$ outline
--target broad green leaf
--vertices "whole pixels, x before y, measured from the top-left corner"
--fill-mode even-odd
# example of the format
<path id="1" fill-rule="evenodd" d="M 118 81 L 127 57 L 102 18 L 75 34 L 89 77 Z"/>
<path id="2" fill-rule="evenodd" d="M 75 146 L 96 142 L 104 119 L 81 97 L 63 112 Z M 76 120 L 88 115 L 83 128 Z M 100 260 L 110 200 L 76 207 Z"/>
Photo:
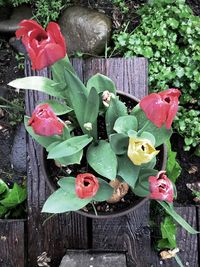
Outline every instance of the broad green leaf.
<path id="1" fill-rule="evenodd" d="M 73 109 L 66 105 L 66 104 L 58 102 L 58 100 L 46 100 L 42 102 L 39 103 L 41 104 L 48 103 L 49 105 L 53 110 L 56 115 L 61 115 L 71 112 Z"/>
<path id="2" fill-rule="evenodd" d="M 112 149 L 116 155 L 120 155 L 126 153 L 127 153 L 129 141 L 129 137 L 126 135 L 122 133 L 119 133 L 115 134 L 111 134 L 109 137 L 109 139 L 110 145 Z"/>
<path id="3" fill-rule="evenodd" d="M 89 93 L 86 104 L 84 116 L 84 123 L 85 123 L 89 122 L 93 124 L 97 119 L 98 115 L 99 107 L 99 97 L 97 92 L 95 88 L 93 87 L 92 87 Z"/>
<path id="4" fill-rule="evenodd" d="M 73 73 L 76 74 L 71 64 L 67 55 L 66 56 L 66 57 L 62 59 L 61 59 L 53 64 L 54 65 L 51 65 L 52 74 L 53 76 L 53 80 L 59 83 L 63 83 L 64 79 L 64 74 L 63 69 L 64 67 Z"/>
<path id="5" fill-rule="evenodd" d="M 87 160 L 90 166 L 99 174 L 109 179 L 109 180 L 113 180 L 116 178 L 117 166 L 117 159 L 115 154 L 111 148 L 110 144 L 104 140 L 100 140 L 98 145 L 94 144 L 91 144 L 88 149 L 86 154 Z"/>
<path id="6" fill-rule="evenodd" d="M 132 188 L 134 188 L 137 181 L 140 169 L 140 166 L 137 166 L 132 163 L 129 159 L 127 155 L 117 156 L 118 162 L 118 168 L 117 175 L 121 176 L 125 182 L 129 184 Z"/>
<path id="7" fill-rule="evenodd" d="M 63 188 L 59 188 L 52 194 L 49 197 L 44 204 L 43 209 L 42 207 L 42 212 L 51 213 L 62 213 L 71 211 L 75 211 L 80 209 L 87 205 L 92 199 L 91 198 L 81 199 L 75 194 L 75 190 L 74 188 L 74 192 L 67 192 L 67 190 L 63 190 Z"/>
<path id="8" fill-rule="evenodd" d="M 100 178 L 98 178 L 99 184 L 99 188 L 96 194 L 92 199 L 95 201 L 103 201 L 107 200 L 112 197 L 113 191 L 114 189 L 104 180 Z"/>
<path id="9" fill-rule="evenodd" d="M 153 169 L 155 167 L 156 163 L 156 157 L 155 157 L 149 162 L 141 165 L 141 169 Z"/>
<path id="10" fill-rule="evenodd" d="M 80 164 L 83 154 L 83 150 L 80 150 L 80 151 L 70 156 L 59 158 L 57 158 L 54 160 L 65 166 L 73 164 Z"/>
<path id="11" fill-rule="evenodd" d="M 65 92 L 63 86 L 62 84 L 62 86 L 58 83 L 48 78 L 40 76 L 33 76 L 29 77 L 21 78 L 11 81 L 8 85 L 10 86 L 19 89 L 27 89 L 34 90 L 38 91 L 43 92 L 52 96 L 61 98 L 65 98 Z"/>
<path id="12" fill-rule="evenodd" d="M 27 116 L 25 116 L 24 119 L 24 124 L 27 131 L 35 141 L 36 141 L 42 146 L 46 148 L 51 144 L 55 142 L 60 141 L 60 142 L 62 141 L 62 137 L 58 135 L 51 136 L 47 137 L 48 136 L 42 136 L 35 134 L 31 126 L 28 126 L 28 120 L 31 119 Z"/>
<path id="13" fill-rule="evenodd" d="M 200 232 L 197 231 L 182 218 L 174 209 L 173 205 L 163 201 L 164 202 L 158 201 L 157 201 L 165 210 L 170 216 L 172 216 L 173 219 L 178 223 L 191 234 L 196 234 Z"/>
<path id="14" fill-rule="evenodd" d="M 83 135 L 81 136 L 76 136 L 69 139 L 60 143 L 54 147 L 50 150 L 48 155 L 48 159 L 54 159 L 61 158 L 73 155 L 81 150 L 86 146 L 92 141 L 92 137 L 90 137 L 87 135 Z"/>
<path id="15" fill-rule="evenodd" d="M 108 77 L 98 73 L 97 74 L 93 76 L 88 80 L 87 85 L 88 90 L 90 90 L 93 86 L 97 91 L 99 93 L 107 90 L 108 91 L 112 93 L 116 94 L 116 89 L 115 85 L 112 80 L 108 78 Z"/>
<path id="16" fill-rule="evenodd" d="M 117 97 L 115 98 L 111 98 L 110 104 L 106 112 L 105 121 L 106 121 L 106 125 L 107 135 L 114 133 L 114 129 L 113 129 L 115 122 L 120 116 L 124 116 L 127 115 L 127 109 L 125 105 Z"/>
<path id="17" fill-rule="evenodd" d="M 78 77 L 67 69 L 64 69 L 64 76 L 65 82 L 67 86 L 66 94 L 67 96 L 67 100 L 70 106 L 71 107 L 72 107 L 75 113 L 77 119 L 83 131 L 85 131 L 84 127 L 83 129 L 84 119 L 84 115 L 87 101 L 88 91 L 87 89 Z"/>
<path id="18" fill-rule="evenodd" d="M 1 179 L 0 180 L 0 195 L 4 193 L 4 192 L 9 190 L 9 189 L 6 183 Z M 1 195 L 0 197 L 1 199 Z"/>
<path id="19" fill-rule="evenodd" d="M 177 153 L 172 151 L 171 149 L 171 145 L 169 140 L 167 143 L 167 148 L 168 156 L 166 169 L 167 175 L 170 179 L 172 181 L 175 183 L 176 180 L 179 176 L 181 172 L 181 167 L 177 161 L 176 160 L 176 155 Z"/>
<path id="20" fill-rule="evenodd" d="M 157 173 L 157 171 L 153 169 L 141 169 L 139 175 L 139 179 L 136 184 L 134 189 L 132 191 L 137 195 L 141 197 L 144 197 L 149 195 L 150 194 L 149 187 L 149 176 L 155 176 Z"/>
<path id="21" fill-rule="evenodd" d="M 159 128 L 152 123 L 150 121 L 149 123 L 145 129 L 145 131 L 150 133 L 154 136 L 156 141 L 155 143 L 155 147 L 157 147 L 162 144 L 166 142 L 170 137 L 172 133 L 172 131 L 171 129 L 167 130 L 164 124 L 161 128 Z M 148 120 L 144 112 L 140 109 L 139 104 L 131 111 L 131 114 L 137 117 L 138 123 L 138 129 L 141 129 L 147 121 Z"/>
<path id="22" fill-rule="evenodd" d="M 95 88 L 93 86 L 90 91 L 88 96 L 86 105 L 85 110 L 84 119 L 84 123 L 91 123 L 92 125 L 92 129 L 93 130 L 89 131 L 86 132 L 96 140 L 97 138 L 97 120 L 99 109 L 99 96 Z"/>
<path id="23" fill-rule="evenodd" d="M 64 177 L 58 180 L 57 184 L 67 193 L 72 194 L 70 193 L 75 193 L 75 177 L 71 176 L 67 177 Z"/>
<path id="24" fill-rule="evenodd" d="M 114 126 L 114 130 L 118 133 L 120 133 L 127 134 L 129 130 L 133 130 L 137 131 L 137 126 L 138 126 L 137 122 L 137 118 L 135 116 L 129 115 L 125 115 L 127 116 L 122 116 L 118 118 L 115 122 Z"/>
<path id="25" fill-rule="evenodd" d="M 176 225 L 175 225 L 173 220 L 172 217 L 168 216 L 167 216 L 161 224 L 161 227 L 162 239 L 158 241 L 158 248 L 161 249 L 165 249 L 167 248 L 172 249 L 177 247 L 176 240 Z"/>
<path id="26" fill-rule="evenodd" d="M 23 188 L 18 185 L 15 183 L 13 187 L 9 192 L 4 199 L 0 201 L 0 205 L 1 204 L 7 208 L 11 208 L 16 206 L 21 203 L 25 200 L 26 200 L 27 194 L 26 188 Z"/>

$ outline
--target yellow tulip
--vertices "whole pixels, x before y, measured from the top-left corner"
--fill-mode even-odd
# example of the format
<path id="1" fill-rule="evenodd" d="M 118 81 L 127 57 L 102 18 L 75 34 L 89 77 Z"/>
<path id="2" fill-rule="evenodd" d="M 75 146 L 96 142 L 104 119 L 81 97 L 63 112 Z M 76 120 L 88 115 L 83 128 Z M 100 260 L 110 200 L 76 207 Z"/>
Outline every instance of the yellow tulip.
<path id="1" fill-rule="evenodd" d="M 159 152 L 159 150 L 156 150 L 149 140 L 147 139 L 143 139 L 134 137 L 130 137 L 129 139 L 128 154 L 129 159 L 136 165 L 141 165 L 141 164 L 150 162 Z"/>

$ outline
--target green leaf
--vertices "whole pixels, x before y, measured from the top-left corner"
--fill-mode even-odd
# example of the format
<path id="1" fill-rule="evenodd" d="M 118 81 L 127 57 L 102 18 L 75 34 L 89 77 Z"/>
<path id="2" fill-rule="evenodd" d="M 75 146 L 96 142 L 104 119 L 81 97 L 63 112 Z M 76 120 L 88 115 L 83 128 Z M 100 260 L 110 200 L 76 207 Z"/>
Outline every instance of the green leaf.
<path id="1" fill-rule="evenodd" d="M 18 89 L 27 89 L 34 90 L 46 93 L 47 94 L 52 96 L 61 98 L 65 98 L 65 92 L 63 86 L 62 86 L 58 83 L 52 80 L 45 77 L 39 76 L 33 76 L 29 77 L 21 78 L 11 81 L 8 85 Z"/>
<path id="2" fill-rule="evenodd" d="M 73 109 L 66 105 L 66 104 L 58 102 L 57 100 L 46 100 L 41 102 L 38 104 L 43 104 L 48 103 L 49 105 L 53 110 L 56 115 L 61 115 L 71 112 Z"/>
<path id="3" fill-rule="evenodd" d="M 117 166 L 117 159 L 115 154 L 111 148 L 110 144 L 104 140 L 100 140 L 98 145 L 92 144 L 89 147 L 86 154 L 87 160 L 90 166 L 99 174 L 109 179 L 109 180 L 113 180 L 116 178 Z"/>
<path id="4" fill-rule="evenodd" d="M 0 218 L 4 217 L 2 216 L 5 215 L 8 210 L 7 208 L 1 205 L 0 206 Z"/>
<path id="5" fill-rule="evenodd" d="M 109 140 L 111 147 L 115 154 L 120 155 L 126 153 L 127 153 L 129 141 L 129 137 L 127 135 L 120 133 L 116 133 L 118 134 L 112 134 L 109 136 Z"/>
<path id="6" fill-rule="evenodd" d="M 64 177 L 58 180 L 57 184 L 62 188 L 65 192 L 70 194 L 71 193 L 75 193 L 75 177 L 71 176 L 67 177 Z"/>
<path id="7" fill-rule="evenodd" d="M 95 201 L 103 201 L 107 200 L 112 197 L 113 191 L 114 189 L 104 180 L 100 178 L 98 178 L 99 184 L 99 188 L 96 194 L 92 199 Z"/>
<path id="8" fill-rule="evenodd" d="M 67 100 L 70 106 L 71 107 L 72 107 L 75 113 L 77 119 L 83 131 L 85 131 L 85 129 L 83 127 L 84 121 L 84 117 L 87 99 L 88 94 L 88 90 L 77 76 L 68 70 L 66 69 L 64 69 L 64 74 L 65 82 L 67 86 L 66 94 L 67 96 Z"/>
<path id="9" fill-rule="evenodd" d="M 161 223 L 161 227 L 162 239 L 158 241 L 158 248 L 161 249 L 165 249 L 167 248 L 172 249 L 177 247 L 176 240 L 176 225 L 175 225 L 173 220 L 172 217 L 168 216 L 166 218 L 165 216 L 164 222 Z"/>
<path id="10" fill-rule="evenodd" d="M 24 116 L 24 124 L 27 131 L 35 141 L 36 141 L 42 146 L 46 148 L 53 143 L 59 141 L 61 142 L 62 141 L 62 137 L 58 135 L 51 136 L 47 137 L 48 136 L 42 136 L 35 134 L 31 126 L 28 126 L 28 120 L 31 119 L 27 116 Z"/>
<path id="11" fill-rule="evenodd" d="M 71 64 L 67 55 L 66 54 L 65 58 L 62 59 L 56 62 L 52 65 L 51 66 L 52 73 L 53 77 L 53 80 L 57 82 L 62 84 L 64 80 L 64 75 L 63 68 L 65 68 L 69 70 L 71 72 L 76 75 L 76 74 Z"/>
<path id="12" fill-rule="evenodd" d="M 112 93 L 116 94 L 116 89 L 115 85 L 112 80 L 108 78 L 108 77 L 98 73 L 97 74 L 93 76 L 88 80 L 87 85 L 88 90 L 92 90 L 91 89 L 93 86 L 97 91 L 99 93 L 107 90 L 108 91 Z"/>
<path id="13" fill-rule="evenodd" d="M 88 96 L 86 105 L 85 110 L 84 119 L 84 123 L 85 123 L 89 122 L 93 124 L 97 119 L 98 115 L 99 107 L 99 97 L 97 92 L 95 88 L 93 86 L 90 91 Z"/>
<path id="14" fill-rule="evenodd" d="M 149 176 L 155 176 L 157 173 L 157 171 L 153 169 L 141 169 L 139 175 L 139 179 L 136 184 L 134 189 L 132 190 L 137 196 L 144 197 L 149 195 L 150 194 L 149 187 Z"/>
<path id="15" fill-rule="evenodd" d="M 80 164 L 83 154 L 83 150 L 80 150 L 80 151 L 70 156 L 59 158 L 57 158 L 54 160 L 65 166 L 73 164 Z"/>
<path id="16" fill-rule="evenodd" d="M 81 150 L 91 142 L 93 138 L 88 136 L 89 135 L 84 135 L 80 136 L 76 136 L 69 139 L 65 141 L 60 143 L 54 147 L 50 150 L 48 155 L 48 159 L 54 159 L 71 156 L 72 155 L 80 151 Z"/>
<path id="17" fill-rule="evenodd" d="M 166 211 L 169 215 L 185 229 L 191 234 L 196 234 L 200 232 L 197 231 L 190 225 L 177 213 L 176 212 L 171 204 L 168 203 L 163 201 L 164 202 L 158 201 L 157 201 Z"/>
<path id="18" fill-rule="evenodd" d="M 127 183 L 133 188 L 134 188 L 137 181 L 140 169 L 140 166 L 137 166 L 132 163 L 129 159 L 127 155 L 117 156 L 118 162 L 118 168 L 117 175 L 118 175 L 123 178 L 123 180 Z"/>
<path id="19" fill-rule="evenodd" d="M 60 188 L 57 190 L 52 194 L 49 197 L 44 204 L 43 209 L 42 207 L 42 212 L 51 213 L 56 213 L 54 214 L 67 212 L 71 211 L 75 211 L 80 209 L 87 205 L 91 200 L 91 198 L 84 199 L 80 199 L 75 193 L 75 184 L 74 187 L 74 192 L 68 192 L 62 188 Z"/>
<path id="20" fill-rule="evenodd" d="M 107 135 L 114 133 L 113 127 L 114 127 L 115 122 L 120 116 L 124 116 L 127 115 L 127 109 L 125 105 L 116 97 L 115 99 L 111 98 L 110 104 L 106 112 L 105 121 L 106 121 L 106 125 Z"/>
<path id="21" fill-rule="evenodd" d="M 9 190 L 9 189 L 6 183 L 1 179 L 0 180 L 0 195 Z"/>
<path id="22" fill-rule="evenodd" d="M 26 188 L 23 188 L 18 185 L 15 183 L 12 189 L 10 189 L 9 194 L 8 193 L 4 199 L 0 201 L 0 205 L 1 204 L 7 208 L 11 208 L 16 206 L 21 203 L 25 200 L 26 200 L 27 195 Z"/>
<path id="23" fill-rule="evenodd" d="M 141 138 L 149 140 L 154 147 L 155 143 L 155 139 L 154 135 L 146 131 L 142 132 L 142 134 L 140 136 Z"/>
<path id="24" fill-rule="evenodd" d="M 181 172 L 181 167 L 177 161 L 176 162 L 176 157 L 177 153 L 172 151 L 171 149 L 171 145 L 169 140 L 166 144 L 167 144 L 167 148 L 168 156 L 166 169 L 167 175 L 170 179 L 171 181 L 175 183 L 177 178 L 178 178 Z"/>
<path id="25" fill-rule="evenodd" d="M 162 144 L 166 142 L 170 137 L 172 133 L 172 131 L 171 129 L 167 130 L 164 124 L 161 128 L 159 128 L 149 121 L 149 122 L 146 128 L 145 127 L 145 131 L 151 133 L 155 138 L 155 147 L 157 147 Z M 141 129 L 144 125 L 148 119 L 147 118 L 144 112 L 140 109 L 139 105 L 138 105 L 134 107 L 134 108 L 131 112 L 131 114 L 137 117 L 138 123 L 138 129 Z"/>
<path id="26" fill-rule="evenodd" d="M 137 122 L 137 118 L 134 116 L 129 115 L 125 116 L 122 116 L 118 118 L 115 122 L 114 126 L 114 130 L 118 133 L 122 133 L 127 134 L 129 130 L 133 130 L 137 131 L 138 124 Z"/>

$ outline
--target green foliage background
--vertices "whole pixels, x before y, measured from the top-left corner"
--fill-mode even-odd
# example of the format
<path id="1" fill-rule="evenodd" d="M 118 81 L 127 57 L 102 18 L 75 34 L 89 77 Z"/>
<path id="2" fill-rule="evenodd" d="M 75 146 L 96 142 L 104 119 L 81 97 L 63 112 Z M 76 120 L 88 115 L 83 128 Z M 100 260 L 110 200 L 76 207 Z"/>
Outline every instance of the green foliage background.
<path id="1" fill-rule="evenodd" d="M 191 10 L 184 0 L 152 0 L 137 11 L 141 18 L 140 25 L 131 32 L 124 30 L 116 32 L 113 36 L 115 46 L 114 51 L 126 57 L 141 56 L 148 58 L 149 64 L 149 86 L 151 91 L 158 91 L 174 87 L 178 88 L 182 91 L 181 104 L 183 107 L 179 113 L 178 119 L 175 125 L 180 134 L 184 136 L 185 140 L 185 149 L 189 150 L 192 146 L 197 147 L 200 143 L 199 129 L 200 127 L 200 117 L 198 112 L 200 101 L 200 94 L 199 90 L 200 84 L 200 17 L 194 16 Z M 187 129 L 183 127 L 183 124 L 187 125 Z M 191 118 L 191 113 L 195 119 Z M 187 133 L 185 134 L 185 129 Z"/>

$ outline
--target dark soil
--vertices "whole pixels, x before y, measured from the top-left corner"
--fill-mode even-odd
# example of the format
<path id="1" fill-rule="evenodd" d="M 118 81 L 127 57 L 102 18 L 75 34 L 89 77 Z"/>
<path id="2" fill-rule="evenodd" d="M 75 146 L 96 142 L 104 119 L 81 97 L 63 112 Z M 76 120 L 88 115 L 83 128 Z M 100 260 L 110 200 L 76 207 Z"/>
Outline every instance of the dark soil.
<path id="1" fill-rule="evenodd" d="M 0 118 L 0 178 L 4 179 L 8 184 L 8 185 L 12 186 L 13 182 L 18 181 L 16 182 L 23 183 L 24 176 L 20 174 L 13 170 L 10 161 L 10 156 L 15 132 L 17 125 L 22 118 L 22 113 L 21 115 L 15 110 L 17 109 L 2 108 L 3 114 Z M 8 43 L 8 37 L 4 36 L 0 36 L 0 97 L 1 97 L 0 101 L 0 105 L 9 105 L 9 103 L 5 102 L 4 99 L 11 101 L 18 101 L 23 101 L 24 95 L 13 92 L 15 91 L 6 85 L 11 81 L 16 78 L 23 77 L 24 73 L 18 69 L 18 63 L 15 58 L 15 53 L 11 48 Z"/>
<path id="2" fill-rule="evenodd" d="M 178 194 L 177 195 L 177 202 L 183 205 L 187 205 L 194 204 L 196 203 L 193 201 L 194 197 L 191 190 L 186 186 L 186 184 L 191 183 L 200 182 L 200 158 L 194 155 L 193 151 L 187 152 L 183 150 L 183 146 L 184 142 L 183 138 L 179 135 L 175 133 L 172 137 L 171 142 L 172 140 L 172 146 L 173 150 L 177 152 L 177 160 L 181 166 L 182 167 L 182 171 L 176 182 L 176 186 Z"/>

